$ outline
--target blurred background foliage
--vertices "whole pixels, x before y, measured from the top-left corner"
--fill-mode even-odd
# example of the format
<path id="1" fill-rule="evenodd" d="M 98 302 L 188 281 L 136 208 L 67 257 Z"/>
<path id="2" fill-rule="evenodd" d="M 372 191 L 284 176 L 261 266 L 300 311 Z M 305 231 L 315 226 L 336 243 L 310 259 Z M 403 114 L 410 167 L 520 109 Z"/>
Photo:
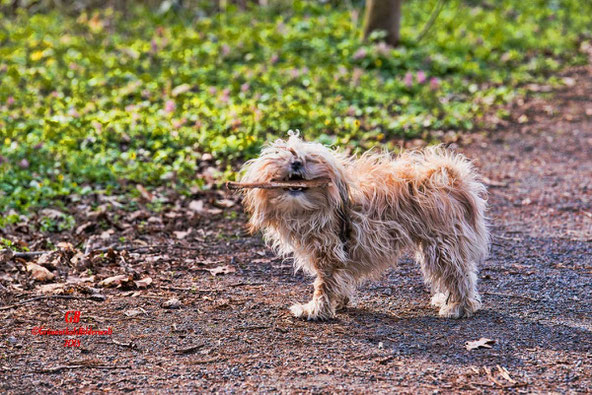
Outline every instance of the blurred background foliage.
<path id="1" fill-rule="evenodd" d="M 173 187 L 182 192 L 194 188 L 208 188 L 225 178 L 232 177 L 240 162 L 256 155 L 262 143 L 286 135 L 287 129 L 300 129 L 305 137 L 355 150 L 376 146 L 395 149 L 403 139 L 420 138 L 436 141 L 447 134 L 479 129 L 505 115 L 501 106 L 524 94 L 528 86 L 551 87 L 562 83 L 558 73 L 565 66 L 584 63 L 587 58 L 578 48 L 592 38 L 592 2 L 572 0 L 448 0 L 426 37 L 416 40 L 439 0 L 409 0 L 404 3 L 400 45 L 395 49 L 380 43 L 379 33 L 370 43 L 360 41 L 364 1 L 232 1 L 0 0 L 0 212 L 22 212 L 49 206 L 66 207 L 85 194 L 135 191 L 134 185 Z"/>

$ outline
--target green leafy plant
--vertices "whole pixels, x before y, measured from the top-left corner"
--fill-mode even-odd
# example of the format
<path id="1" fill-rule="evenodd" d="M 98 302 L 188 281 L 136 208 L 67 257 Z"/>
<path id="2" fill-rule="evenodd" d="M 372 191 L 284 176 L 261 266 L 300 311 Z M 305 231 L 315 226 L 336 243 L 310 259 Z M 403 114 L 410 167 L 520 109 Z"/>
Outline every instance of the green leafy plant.
<path id="1" fill-rule="evenodd" d="M 592 3 L 567 0 L 518 2 L 507 0 L 492 2 L 450 0 L 431 29 L 418 45 L 415 41 L 417 31 L 428 18 L 436 1 L 405 1 L 401 46 L 393 49 L 377 43 L 361 43 L 358 9 L 298 0 L 289 7 L 251 7 L 245 12 L 229 6 L 223 14 L 210 14 L 194 8 L 178 14 L 169 9 L 156 12 L 136 5 L 124 16 L 110 9 L 72 16 L 56 11 L 43 14 L 20 12 L 13 18 L 0 17 L 0 213 L 12 209 L 22 212 L 44 206 L 64 207 L 85 194 L 133 191 L 136 183 L 148 186 L 166 185 L 180 190 L 208 185 L 203 176 L 208 167 L 218 169 L 214 178 L 232 177 L 238 162 L 254 156 L 264 142 L 284 135 L 288 129 L 300 129 L 306 138 L 357 148 L 376 146 L 395 147 L 402 138 L 430 138 L 444 131 L 462 132 L 480 127 L 480 117 L 493 106 L 504 104 L 523 93 L 522 87 L 530 83 L 558 84 L 557 71 L 566 65 L 585 62 L 585 57 L 577 51 L 580 40 L 591 38 Z"/>

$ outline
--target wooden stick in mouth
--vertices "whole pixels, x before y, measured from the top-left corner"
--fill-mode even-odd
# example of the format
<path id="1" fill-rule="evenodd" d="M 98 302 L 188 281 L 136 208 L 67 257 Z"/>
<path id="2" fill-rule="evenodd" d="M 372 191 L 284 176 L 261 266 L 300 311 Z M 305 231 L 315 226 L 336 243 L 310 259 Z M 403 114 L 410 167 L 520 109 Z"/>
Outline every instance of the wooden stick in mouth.
<path id="1" fill-rule="evenodd" d="M 256 183 L 248 183 L 232 182 L 230 181 L 225 184 L 228 189 L 238 189 L 251 188 L 272 189 L 295 188 L 312 188 L 326 186 L 331 182 L 329 178 L 316 178 L 318 179 L 306 180 L 275 181 Z"/>

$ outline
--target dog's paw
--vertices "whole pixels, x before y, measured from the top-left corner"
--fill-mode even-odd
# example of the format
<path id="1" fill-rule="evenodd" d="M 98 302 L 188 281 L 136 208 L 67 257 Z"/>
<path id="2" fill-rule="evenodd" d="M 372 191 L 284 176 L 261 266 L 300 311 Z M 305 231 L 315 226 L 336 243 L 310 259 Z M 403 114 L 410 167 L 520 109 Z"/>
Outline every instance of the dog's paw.
<path id="1" fill-rule="evenodd" d="M 446 318 L 466 318 L 470 317 L 481 307 L 481 303 L 479 299 L 472 299 L 459 303 L 450 303 L 441 305 L 439 315 Z"/>
<path id="2" fill-rule="evenodd" d="M 446 294 L 442 293 L 437 293 L 432 296 L 430 304 L 435 307 L 439 308 L 446 304 L 447 296 Z"/>
<path id="3" fill-rule="evenodd" d="M 311 301 L 305 304 L 295 304 L 290 307 L 290 311 L 295 317 L 310 320 L 326 320 L 334 318 L 335 314 L 331 310 L 322 308 L 322 306 L 315 302 Z"/>

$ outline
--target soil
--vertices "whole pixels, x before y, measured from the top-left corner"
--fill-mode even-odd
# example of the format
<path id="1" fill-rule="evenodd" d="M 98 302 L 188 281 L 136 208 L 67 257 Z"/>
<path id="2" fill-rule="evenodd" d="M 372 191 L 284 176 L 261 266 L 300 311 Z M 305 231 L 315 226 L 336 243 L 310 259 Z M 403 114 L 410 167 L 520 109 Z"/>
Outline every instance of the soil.
<path id="1" fill-rule="evenodd" d="M 485 305 L 473 318 L 457 320 L 441 319 L 429 304 L 429 295 L 414 261 L 405 258 L 379 281 L 362 286 L 353 305 L 328 322 L 308 322 L 290 317 L 288 307 L 311 297 L 311 279 L 294 272 L 290 262 L 275 258 L 258 237 L 245 234 L 245 218 L 234 196 L 215 191 L 184 197 L 166 191 L 142 192 L 144 200 L 162 199 L 159 215 L 147 210 L 148 203 L 138 199 L 137 210 L 128 211 L 114 198 L 95 196 L 93 201 L 70 202 L 77 215 L 76 231 L 40 234 L 25 222 L 0 231 L 0 235 L 39 251 L 59 244 L 59 254 L 5 258 L 0 270 L 0 390 L 11 393 L 95 391 L 253 392 L 394 392 L 417 393 L 545 392 L 576 393 L 592 392 L 592 132 L 592 67 L 572 69 L 565 76 L 569 86 L 511 107 L 511 120 L 489 133 L 466 136 L 456 148 L 474 160 L 488 182 L 492 238 L 491 255 L 481 266 L 479 286 Z M 71 337 L 33 335 L 34 327 L 56 330 L 81 326 L 112 330 L 112 335 Z M 25 270 L 28 261 L 38 261 L 56 276 L 47 285 L 34 280 Z M 492 340 L 487 348 L 467 350 L 465 344 L 483 338 Z M 65 322 L 66 311 L 81 311 L 79 323 Z M 99 282 L 115 275 L 124 275 L 113 281 L 117 287 L 102 286 Z M 80 347 L 64 347 L 69 338 L 80 341 Z"/>

